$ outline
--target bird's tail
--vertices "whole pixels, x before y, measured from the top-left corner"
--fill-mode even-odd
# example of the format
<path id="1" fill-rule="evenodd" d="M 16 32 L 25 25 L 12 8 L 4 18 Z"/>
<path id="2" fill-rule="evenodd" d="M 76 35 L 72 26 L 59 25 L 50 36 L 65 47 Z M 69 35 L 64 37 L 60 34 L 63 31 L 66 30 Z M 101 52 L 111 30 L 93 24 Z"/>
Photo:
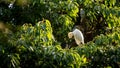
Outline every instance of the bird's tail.
<path id="1" fill-rule="evenodd" d="M 84 44 L 84 41 L 80 42 L 83 44 Z"/>

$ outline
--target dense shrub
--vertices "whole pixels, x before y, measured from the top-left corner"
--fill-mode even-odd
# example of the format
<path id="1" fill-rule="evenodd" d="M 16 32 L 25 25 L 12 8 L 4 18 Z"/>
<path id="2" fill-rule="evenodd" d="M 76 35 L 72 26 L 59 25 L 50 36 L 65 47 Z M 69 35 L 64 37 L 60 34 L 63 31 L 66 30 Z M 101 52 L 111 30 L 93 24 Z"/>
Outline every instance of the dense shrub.
<path id="1" fill-rule="evenodd" d="M 37 67 L 45 68 L 47 67 L 54 68 L 58 67 L 63 68 L 67 68 L 69 67 L 74 68 L 78 68 L 82 67 L 89 68 L 104 68 L 108 67 L 119 68 L 120 66 L 120 21 L 119 23 L 120 17 L 120 10 L 119 6 L 120 6 L 119 0 L 103 0 L 99 1 L 95 0 L 0 0 L 0 21 L 1 21 L 6 24 L 10 23 L 10 27 L 8 29 L 12 32 L 3 32 L 5 31 L 0 29 L 0 68 L 4 67 L 7 68 L 17 68 L 22 67 L 20 68 L 28 67 L 32 68 Z M 86 44 L 81 47 L 77 47 L 69 49 L 68 48 L 64 49 L 61 48 L 60 43 L 63 43 L 63 45 L 66 45 L 66 43 L 71 44 L 71 40 L 68 39 L 67 34 L 70 30 L 71 32 L 74 26 L 75 26 L 78 25 L 84 35 Z M 44 19 L 49 19 L 47 20 Z"/>
<path id="2" fill-rule="evenodd" d="M 0 16 L 0 20 L 7 22 L 11 22 L 15 24 L 16 25 L 20 25 L 26 23 L 30 23 L 35 24 L 35 22 L 36 22 L 43 19 L 43 18 L 47 19 L 51 21 L 51 24 L 53 29 L 53 33 L 58 42 L 64 42 L 62 41 L 68 42 L 67 36 L 67 32 L 71 30 L 73 26 L 75 21 L 76 21 L 76 17 L 78 16 L 77 14 L 79 10 L 78 7 L 77 3 L 73 1 L 68 0 L 64 1 L 60 0 L 55 1 L 55 0 L 54 1 L 50 0 L 49 1 L 47 0 L 26 0 L 24 1 L 20 0 L 16 0 L 14 1 L 10 1 L 12 2 L 6 1 L 1 1 L 0 4 L 1 4 L 0 6 L 1 10 L 0 8 L 1 13 Z M 9 7 L 11 4 L 11 8 Z M 10 20 L 7 20 L 8 19 Z"/>
<path id="3" fill-rule="evenodd" d="M 88 43 L 84 46 L 81 48 L 75 48 L 80 55 L 85 55 L 86 58 L 87 56 L 88 64 L 86 67 L 92 67 L 90 68 L 95 67 L 99 68 L 104 67 L 111 67 L 113 68 L 120 67 L 120 63 L 119 65 L 120 59 L 119 61 L 120 57 L 119 59 L 120 55 L 120 50 L 119 52 L 120 48 L 120 35 L 115 33 L 115 34 L 110 35 L 112 34 L 105 36 L 107 35 L 103 35 L 97 36 L 94 40 L 94 42 L 92 42 L 92 41 Z"/>
<path id="4" fill-rule="evenodd" d="M 53 39 L 52 34 L 52 30 L 50 22 L 48 20 L 44 20 L 37 23 L 33 26 L 30 24 L 25 24 L 22 26 L 21 27 L 20 31 L 19 31 L 15 34 L 11 35 L 11 37 L 9 37 L 9 35 L 4 36 L 4 33 L 3 36 L 0 40 L 4 39 L 2 38 L 10 38 L 8 39 L 7 39 L 5 45 L 2 40 L 0 43 L 0 61 L 0 67 L 5 67 L 10 68 L 15 67 L 13 68 L 19 67 L 23 67 L 21 68 L 27 67 L 31 68 L 35 67 L 39 67 L 43 68 L 47 67 L 54 68 L 58 67 L 62 68 L 71 67 L 76 67 L 78 68 L 82 66 L 86 63 L 87 63 L 86 58 L 83 56 L 78 54 L 76 51 L 67 49 L 62 49 L 59 43 L 54 43 L 55 41 Z"/>

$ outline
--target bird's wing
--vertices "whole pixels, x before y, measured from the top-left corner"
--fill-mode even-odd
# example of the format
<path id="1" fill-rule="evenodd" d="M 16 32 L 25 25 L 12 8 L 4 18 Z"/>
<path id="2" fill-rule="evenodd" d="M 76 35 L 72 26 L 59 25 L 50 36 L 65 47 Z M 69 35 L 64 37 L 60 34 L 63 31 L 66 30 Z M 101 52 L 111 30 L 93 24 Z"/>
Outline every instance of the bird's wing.
<path id="1" fill-rule="evenodd" d="M 84 40 L 84 38 L 82 32 L 78 30 L 74 30 L 76 31 L 73 31 L 74 37 L 76 37 L 76 39 L 80 40 Z"/>
<path id="2" fill-rule="evenodd" d="M 75 40 L 76 40 L 76 44 L 77 42 L 81 43 L 81 41 L 84 45 L 84 39 L 83 35 L 81 31 L 77 29 L 76 28 L 73 32 Z"/>

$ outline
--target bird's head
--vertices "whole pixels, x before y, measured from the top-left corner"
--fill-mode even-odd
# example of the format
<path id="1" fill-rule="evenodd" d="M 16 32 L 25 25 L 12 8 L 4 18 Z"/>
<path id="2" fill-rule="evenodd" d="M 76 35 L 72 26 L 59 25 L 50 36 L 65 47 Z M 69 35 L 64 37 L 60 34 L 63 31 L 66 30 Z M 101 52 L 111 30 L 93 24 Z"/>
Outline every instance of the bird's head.
<path id="1" fill-rule="evenodd" d="M 69 32 L 68 35 L 69 38 L 72 38 L 73 36 L 73 32 Z"/>

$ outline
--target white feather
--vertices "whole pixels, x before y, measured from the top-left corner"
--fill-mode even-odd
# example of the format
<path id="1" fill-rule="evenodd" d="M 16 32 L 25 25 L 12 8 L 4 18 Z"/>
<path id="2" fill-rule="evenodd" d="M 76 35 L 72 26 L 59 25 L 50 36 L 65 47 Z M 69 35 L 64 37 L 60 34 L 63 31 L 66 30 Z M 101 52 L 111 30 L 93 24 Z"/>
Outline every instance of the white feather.
<path id="1" fill-rule="evenodd" d="M 75 39 L 77 45 L 80 45 L 81 43 L 84 44 L 84 39 L 83 35 L 81 31 L 77 29 L 76 29 L 72 32 L 74 36 L 74 40 Z"/>

